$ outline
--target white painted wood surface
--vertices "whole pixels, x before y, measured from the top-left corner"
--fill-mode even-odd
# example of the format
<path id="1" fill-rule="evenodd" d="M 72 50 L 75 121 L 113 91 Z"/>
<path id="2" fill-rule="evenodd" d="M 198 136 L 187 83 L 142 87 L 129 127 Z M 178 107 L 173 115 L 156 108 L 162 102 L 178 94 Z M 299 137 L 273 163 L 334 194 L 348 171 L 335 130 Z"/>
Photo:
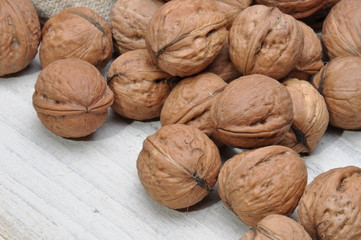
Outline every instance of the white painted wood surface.
<path id="1" fill-rule="evenodd" d="M 152 239 L 187 239 L 208 240 L 217 239 L 228 240 L 239 239 L 249 228 L 222 204 L 215 190 L 201 203 L 185 212 L 171 210 L 159 205 L 146 195 L 138 179 L 136 169 L 136 160 L 144 139 L 158 129 L 160 125 L 158 121 L 140 122 L 123 119 L 111 111 L 106 123 L 94 134 L 82 140 L 68 140 L 54 135 L 43 127 L 32 106 L 32 95 L 37 76 L 41 69 L 37 58 L 27 69 L 8 78 L 0 78 L 0 239 L 14 240 L 91 240 Z M 361 167 L 361 132 L 330 129 L 313 153 L 304 159 L 308 165 L 309 182 L 320 173 L 333 168 L 351 165 Z M 234 149 L 221 149 L 225 159 L 233 155 Z"/>

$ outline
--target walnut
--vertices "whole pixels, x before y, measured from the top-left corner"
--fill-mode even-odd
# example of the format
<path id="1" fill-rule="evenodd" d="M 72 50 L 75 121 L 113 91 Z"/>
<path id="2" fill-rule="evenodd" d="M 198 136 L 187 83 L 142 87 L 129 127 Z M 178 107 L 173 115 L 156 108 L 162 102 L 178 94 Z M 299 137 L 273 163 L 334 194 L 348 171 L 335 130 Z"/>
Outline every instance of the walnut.
<path id="1" fill-rule="evenodd" d="M 222 143 L 236 147 L 251 148 L 274 144 L 278 143 L 289 129 L 292 123 L 293 115 L 292 100 L 288 91 L 282 84 L 275 80 L 266 76 L 256 74 L 238 78 L 230 83 L 225 89 L 217 98 L 211 109 L 211 119 L 215 127 L 213 136 Z"/>
<path id="2" fill-rule="evenodd" d="M 205 73 L 184 79 L 176 85 L 166 100 L 163 107 L 160 118 L 162 125 L 166 125 L 178 123 L 190 125 L 202 130 L 206 135 L 211 135 L 214 129 L 213 123 L 210 118 L 210 109 L 216 98 L 223 90 L 227 84 L 218 76 L 212 73 Z"/>
<path id="3" fill-rule="evenodd" d="M 37 13 L 31 2 L 28 0 L 13 0 L 9 1 L 1 1 L 0 28 L 0 77 L 9 74 L 18 72 L 26 67 L 33 59 L 37 53 L 38 46 L 41 32 L 40 31 L 40 25 Z"/>
<path id="4" fill-rule="evenodd" d="M 114 93 L 114 103 L 112 106 L 115 112 L 123 116 L 131 119 L 142 120 L 152 119 L 160 116 L 160 113 L 165 100 L 171 91 L 171 84 L 170 82 L 173 77 L 167 73 L 161 71 L 158 67 L 154 65 L 146 49 L 139 49 L 124 53 L 120 56 L 112 63 L 108 73 L 109 86 Z"/>
<path id="5" fill-rule="evenodd" d="M 230 30 L 229 43 L 230 41 L 230 54 L 232 61 L 240 72 L 244 75 L 248 75 L 257 73 L 269 76 L 278 80 L 286 76 L 296 65 L 300 59 L 304 42 L 302 29 L 294 18 L 281 12 L 276 8 L 267 7 L 262 5 L 255 5 L 243 10 L 236 18 Z"/>
<path id="6" fill-rule="evenodd" d="M 232 24 L 235 18 L 238 14 L 239 13 L 245 9 L 250 6 L 253 0 L 215 0 L 216 5 L 217 4 L 219 11 L 223 12 L 225 15 L 228 23 L 227 25 L 229 28 Z"/>
<path id="7" fill-rule="evenodd" d="M 290 94 L 292 99 L 294 116 L 292 125 L 289 131 L 285 136 L 285 137 L 279 144 L 289 147 L 298 152 L 307 153 L 313 150 L 326 131 L 329 120 L 329 116 L 324 98 L 318 92 L 309 82 L 296 79 L 288 79 L 287 81 L 283 82 Z"/>
<path id="8" fill-rule="evenodd" d="M 146 48 L 145 42 L 144 38 L 147 25 L 151 18 L 158 8 L 160 8 L 164 3 L 160 0 L 118 0 L 114 5 L 110 13 L 112 30 L 114 41 L 115 48 L 121 53 L 137 49 L 142 49 Z"/>
<path id="9" fill-rule="evenodd" d="M 272 214 L 267 216 L 257 223 L 255 227 L 249 230 L 240 240 L 266 240 L 270 239 L 281 240 L 312 240 L 308 234 L 300 224 L 288 217 L 281 215 L 276 214 Z"/>
<path id="10" fill-rule="evenodd" d="M 151 55 L 158 66 L 164 71 L 174 76 L 189 76 L 198 73 L 207 67 L 215 58 L 223 48 L 227 35 L 227 31 L 225 26 L 227 22 L 223 13 L 219 12 L 213 1 L 209 0 L 173 0 L 163 5 L 153 16 L 147 28 L 146 37 L 146 43 Z"/>
<path id="11" fill-rule="evenodd" d="M 92 65 L 87 62 L 77 59 L 64 59 L 55 61 L 47 66 L 39 75 L 35 87 L 35 91 L 33 95 L 33 105 L 42 123 L 52 132 L 57 135 L 68 138 L 76 138 L 86 136 L 90 134 L 100 127 L 104 122 L 107 116 L 107 109 L 113 104 L 113 94 L 106 84 L 100 72 Z"/>
<path id="12" fill-rule="evenodd" d="M 361 5 L 361 1 L 357 0 L 342 0 L 333 7 L 324 22 L 322 33 L 322 40 L 324 44 L 326 51 L 328 55 L 331 59 L 342 56 L 361 56 L 361 18 L 359 17 L 360 13 Z"/>
<path id="13" fill-rule="evenodd" d="M 241 221 L 251 226 L 255 226 L 257 222 L 268 215 L 275 214 L 279 214 L 288 216 L 292 214 L 298 203 L 302 195 L 307 182 L 307 169 L 305 163 L 296 152 L 289 148 L 275 145 L 242 152 L 227 160 L 221 169 L 218 181 L 218 191 L 223 203 L 239 217 Z"/>
<path id="14" fill-rule="evenodd" d="M 330 124 L 339 128 L 352 130 L 361 129 L 361 57 L 357 56 L 349 56 L 347 57 L 340 57 L 335 59 L 330 62 L 317 74 L 315 76 L 313 80 L 313 84 L 324 97 L 326 102 L 330 117 Z"/>
<path id="15" fill-rule="evenodd" d="M 307 186 L 305 192 L 300 201 L 298 211 L 298 220 L 313 239 L 326 240 L 353 240 L 360 239 L 361 233 L 361 193 L 361 169 L 352 165 L 347 167 L 333 169 L 319 175 Z"/>
<path id="16" fill-rule="evenodd" d="M 326 0 L 274 0 L 256 0 L 258 3 L 266 5 L 272 7 L 276 7 L 280 9 L 283 13 L 289 14 L 298 19 L 307 17 L 311 15 L 324 6 Z"/>
<path id="17" fill-rule="evenodd" d="M 77 7 L 64 10 L 55 15 L 47 21 L 42 30 L 42 41 L 39 55 L 42 67 L 44 68 L 50 63 L 58 59 L 71 58 L 78 58 L 88 62 L 100 69 L 105 66 L 112 56 L 113 47 L 111 31 L 110 27 L 102 17 L 93 11 L 85 7 Z"/>
<path id="18" fill-rule="evenodd" d="M 143 148 L 138 156 L 137 163 L 138 175 L 143 186 L 149 195 L 160 204 L 173 209 L 179 209 L 186 208 L 195 204 L 202 200 L 209 192 L 216 182 L 221 164 L 219 152 L 214 143 L 203 133 L 195 127 L 179 124 L 163 126 L 154 134 L 148 137 L 143 144 Z"/>

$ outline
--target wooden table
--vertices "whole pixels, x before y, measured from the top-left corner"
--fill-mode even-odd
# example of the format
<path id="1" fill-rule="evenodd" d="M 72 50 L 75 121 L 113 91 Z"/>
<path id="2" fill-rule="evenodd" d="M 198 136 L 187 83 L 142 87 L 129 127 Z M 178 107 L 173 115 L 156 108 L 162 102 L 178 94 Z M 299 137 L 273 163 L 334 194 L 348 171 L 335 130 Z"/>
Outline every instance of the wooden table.
<path id="1" fill-rule="evenodd" d="M 27 69 L 8 78 L 0 78 L 0 234 L 0 239 L 15 240 L 84 240 L 165 239 L 230 240 L 239 239 L 249 228 L 224 206 L 217 194 L 216 189 L 201 203 L 183 212 L 171 210 L 159 205 L 146 195 L 138 179 L 136 169 L 136 160 L 144 139 L 158 129 L 160 125 L 158 121 L 141 122 L 124 119 L 110 111 L 107 121 L 95 134 L 80 140 L 68 140 L 54 135 L 43 127 L 32 106 L 32 95 L 37 76 L 41 70 L 39 60 L 35 59 Z M 354 165 L 361 168 L 361 132 L 330 129 L 310 156 L 304 158 L 308 166 L 309 182 L 317 175 L 332 168 Z M 239 150 L 227 148 L 221 150 L 224 158 L 228 158 Z"/>

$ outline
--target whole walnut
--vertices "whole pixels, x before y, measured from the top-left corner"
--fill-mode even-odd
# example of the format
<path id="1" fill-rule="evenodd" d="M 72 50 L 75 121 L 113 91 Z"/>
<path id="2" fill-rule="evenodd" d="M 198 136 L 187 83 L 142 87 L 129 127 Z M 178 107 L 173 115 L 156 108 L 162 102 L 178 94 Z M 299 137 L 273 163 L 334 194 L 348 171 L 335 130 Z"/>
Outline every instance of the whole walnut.
<path id="1" fill-rule="evenodd" d="M 247 148 L 254 148 L 279 143 L 291 126 L 293 115 L 292 98 L 284 85 L 273 79 L 266 76 L 256 74 L 238 78 L 230 83 L 216 99 L 211 109 L 211 119 L 215 127 L 213 135 L 216 139 L 225 144 L 236 147 Z"/>
<path id="2" fill-rule="evenodd" d="M 28 0 L 12 0 L 10 1 L 0 0 L 0 56 L 0 77 L 9 74 L 18 72 L 25 68 L 33 59 L 36 55 L 41 33 L 40 29 L 40 25 L 37 13 L 31 2 Z"/>
<path id="3" fill-rule="evenodd" d="M 313 79 L 313 84 L 324 97 L 326 102 L 330 117 L 330 124 L 339 128 L 352 130 L 361 129 L 361 56 L 350 56 L 346 57 L 340 57 L 333 60 L 326 65 Z"/>
<path id="4" fill-rule="evenodd" d="M 361 56 L 361 19 L 360 17 L 361 1 L 357 0 L 342 0 L 333 7 L 324 22 L 322 32 L 322 40 L 328 55 L 331 59 L 338 57 L 345 56 Z"/>
<path id="5" fill-rule="evenodd" d="M 239 13 L 245 9 L 250 6 L 253 0 L 215 0 L 216 5 L 217 4 L 219 11 L 223 12 L 225 15 L 228 23 L 227 26 L 231 26 L 234 20 L 238 13 Z"/>
<path id="6" fill-rule="evenodd" d="M 272 7 L 276 7 L 280 9 L 283 13 L 289 14 L 298 19 L 307 17 L 311 15 L 324 6 L 326 0 L 274 0 L 256 0 L 258 3 L 266 5 Z"/>
<path id="7" fill-rule="evenodd" d="M 196 128 L 181 124 L 163 126 L 154 134 L 146 138 L 143 144 L 143 148 L 138 156 L 137 163 L 138 175 L 144 188 L 149 195 L 160 204 L 173 209 L 179 209 L 186 208 L 195 204 L 202 200 L 209 192 L 216 182 L 221 164 L 219 152 L 216 146 L 206 135 Z"/>
<path id="8" fill-rule="evenodd" d="M 218 192 L 224 204 L 239 217 L 240 220 L 250 226 L 255 226 L 260 220 L 268 215 L 275 214 L 279 214 L 288 216 L 292 214 L 298 203 L 302 195 L 307 182 L 307 169 L 305 164 L 298 154 L 291 149 L 286 147 L 274 145 L 253 150 L 246 151 L 236 155 L 227 161 L 221 169 L 218 181 Z"/>
<path id="9" fill-rule="evenodd" d="M 115 48 L 121 53 L 137 49 L 142 49 L 146 48 L 144 37 L 145 37 L 146 28 L 152 16 L 163 4 L 162 0 L 118 0 L 113 6 L 110 13 L 112 32 L 113 35 Z"/>
<path id="10" fill-rule="evenodd" d="M 87 62 L 77 59 L 64 59 L 55 61 L 47 66 L 39 75 L 35 85 L 35 91 L 33 95 L 33 105 L 42 123 L 52 132 L 57 135 L 68 138 L 76 138 L 86 136 L 92 133 L 103 124 L 107 116 L 107 111 L 113 102 L 113 93 L 107 86 L 100 72 L 92 65 Z"/>
<path id="11" fill-rule="evenodd" d="M 42 41 L 39 55 L 42 67 L 44 68 L 53 61 L 66 58 L 78 58 L 88 62 L 100 69 L 105 66 L 112 56 L 113 50 L 113 45 L 111 31 L 110 27 L 104 19 L 97 13 L 85 7 L 77 7 L 63 10 L 49 19 L 45 24 L 42 31 Z"/>
<path id="12" fill-rule="evenodd" d="M 174 76 L 189 76 L 197 73 L 203 70 L 212 62 L 222 49 L 226 42 L 227 33 L 226 26 L 227 21 L 224 14 L 218 11 L 213 0 L 173 0 L 163 5 L 153 16 L 147 28 L 146 37 L 146 42 L 148 49 L 156 64 L 164 71 Z"/>
<path id="13" fill-rule="evenodd" d="M 276 214 L 272 214 L 267 216 L 257 223 L 255 227 L 251 228 L 240 240 L 311 240 L 311 238 L 301 225 L 295 221 L 288 217 L 281 215 Z"/>
<path id="14" fill-rule="evenodd" d="M 152 119 L 160 116 L 160 113 L 165 100 L 171 91 L 171 81 L 173 77 L 167 73 L 164 72 L 154 65 L 146 49 L 140 49 L 136 50 L 130 51 L 121 55 L 112 63 L 108 73 L 109 86 L 114 93 L 114 103 L 112 107 L 115 112 L 127 118 L 138 120 L 143 120 Z"/>
<path id="15" fill-rule="evenodd" d="M 309 82 L 296 79 L 289 79 L 283 82 L 290 94 L 292 99 L 294 116 L 292 125 L 289 131 L 285 136 L 285 137 L 279 144 L 289 147 L 298 152 L 307 153 L 313 150 L 326 131 L 329 120 L 329 115 L 325 101 L 323 97 Z"/>
<path id="16" fill-rule="evenodd" d="M 216 98 L 223 90 L 227 84 L 227 83 L 214 73 L 204 73 L 184 79 L 175 86 L 166 100 L 162 109 L 160 119 L 162 125 L 166 125 L 178 123 L 190 125 L 202 130 L 206 135 L 211 135 L 214 129 L 213 123 L 210 118 L 210 109 Z"/>
<path id="17" fill-rule="evenodd" d="M 263 74 L 269 76 L 278 80 L 286 76 L 296 65 L 299 61 L 302 53 L 304 44 L 302 28 L 294 18 L 282 12 L 276 8 L 267 7 L 262 5 L 255 5 L 243 10 L 236 18 L 230 30 L 229 40 L 230 44 L 230 56 L 237 69 L 244 75 L 257 74 Z"/>
<path id="18" fill-rule="evenodd" d="M 352 165 L 347 167 L 333 169 L 319 175 L 307 186 L 305 192 L 300 201 L 298 211 L 298 220 L 314 240 L 353 240 L 360 239 L 361 235 L 361 183 L 361 169 Z"/>

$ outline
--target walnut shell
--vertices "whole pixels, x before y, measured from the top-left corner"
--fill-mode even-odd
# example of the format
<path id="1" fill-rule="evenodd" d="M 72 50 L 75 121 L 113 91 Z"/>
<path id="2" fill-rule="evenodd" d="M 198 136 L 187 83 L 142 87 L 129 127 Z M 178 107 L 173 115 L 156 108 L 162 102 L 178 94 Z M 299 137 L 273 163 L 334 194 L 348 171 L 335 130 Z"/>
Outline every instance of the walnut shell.
<path id="1" fill-rule="evenodd" d="M 289 148 L 275 145 L 242 152 L 227 160 L 221 169 L 218 181 L 218 191 L 223 203 L 239 217 L 241 221 L 251 226 L 255 226 L 261 219 L 271 214 L 291 215 L 296 207 L 302 195 L 307 182 L 307 169 L 305 163 L 296 152 Z"/>
<path id="2" fill-rule="evenodd" d="M 305 192 L 300 201 L 298 211 L 298 220 L 314 240 L 353 240 L 360 239 L 361 235 L 361 183 L 361 169 L 353 166 L 333 169 L 319 175 L 307 186 Z"/>
<path id="3" fill-rule="evenodd" d="M 227 21 L 227 25 L 229 28 L 232 24 L 235 18 L 239 13 L 245 9 L 250 6 L 253 0 L 215 0 L 216 5 L 217 4 L 219 11 L 223 12 L 225 14 Z"/>
<path id="4" fill-rule="evenodd" d="M 329 120 L 329 116 L 324 98 L 318 92 L 309 82 L 296 79 L 288 79 L 287 81 L 283 82 L 290 94 L 292 99 L 294 116 L 292 125 L 289 131 L 285 136 L 285 137 L 279 144 L 289 147 L 298 152 L 307 153 L 313 150 L 326 131 Z"/>
<path id="5" fill-rule="evenodd" d="M 145 36 L 146 28 L 152 16 L 164 3 L 160 0 L 118 0 L 113 6 L 110 13 L 112 32 L 113 35 L 115 48 L 121 53 L 133 50 L 146 48 L 145 39 L 144 41 Z"/>
<path id="6" fill-rule="evenodd" d="M 249 230 L 240 240 L 291 240 L 311 240 L 311 238 L 301 225 L 295 221 L 288 217 L 281 215 L 276 214 L 272 214 L 267 216 L 257 223 L 255 227 Z"/>
<path id="7" fill-rule="evenodd" d="M 41 33 L 40 29 L 40 25 L 37 13 L 32 3 L 28 0 L 18 0 L 4 1 L 0 0 L 0 5 L 0 50 L 0 77 L 9 74 L 18 72 L 25 68 L 33 59 L 36 55 Z"/>
<path id="8" fill-rule="evenodd" d="M 212 141 L 203 133 L 195 127 L 179 124 L 163 126 L 154 134 L 148 137 L 143 144 L 143 148 L 138 156 L 137 163 L 138 175 L 144 188 L 149 195 L 160 204 L 173 209 L 182 209 L 194 205 L 203 199 L 209 192 L 216 182 L 221 165 L 221 161 L 218 149 Z"/>
<path id="9" fill-rule="evenodd" d="M 100 69 L 105 66 L 112 56 L 113 50 L 113 45 L 111 31 L 110 27 L 104 19 L 97 13 L 85 7 L 77 7 L 63 10 L 49 19 L 45 24 L 42 31 L 42 42 L 40 46 L 40 51 L 39 55 L 42 67 L 44 68 L 53 61 L 66 58 L 78 58 L 88 62 Z"/>
<path id="10" fill-rule="evenodd" d="M 322 40 L 328 55 L 331 59 L 342 56 L 361 56 L 361 19 L 360 17 L 361 1 L 357 0 L 342 0 L 333 7 L 324 22 L 322 32 Z"/>
<path id="11" fill-rule="evenodd" d="M 275 80 L 266 76 L 256 74 L 247 76 L 241 77 L 231 82 L 217 98 L 211 109 L 211 118 L 215 127 L 213 136 L 222 143 L 236 147 L 247 148 L 253 148 L 278 143 L 289 129 L 292 123 L 293 115 L 292 100 L 288 91 L 282 84 Z"/>
<path id="12" fill-rule="evenodd" d="M 47 66 L 39 75 L 35 87 L 35 91 L 33 95 L 33 105 L 42 123 L 52 132 L 57 135 L 68 138 L 76 138 L 86 136 L 90 134 L 100 127 L 104 122 L 107 116 L 107 111 L 113 102 L 113 93 L 107 86 L 100 72 L 92 65 L 87 62 L 77 59 L 64 59 L 55 61 Z"/>
<path id="13" fill-rule="evenodd" d="M 115 112 L 123 116 L 131 119 L 142 120 L 152 119 L 160 116 L 160 113 L 165 100 L 171 91 L 171 85 L 170 81 L 173 77 L 167 73 L 164 72 L 154 65 L 146 49 L 139 49 L 124 53 L 115 60 L 112 63 L 108 73 L 109 86 L 114 93 L 114 103 L 112 107 Z"/>
<path id="14" fill-rule="evenodd" d="M 227 35 L 227 31 L 225 26 L 227 22 L 223 13 L 219 12 L 213 1 L 209 0 L 173 0 L 163 5 L 153 16 L 147 28 L 146 37 L 146 44 L 151 55 L 158 66 L 163 70 L 174 76 L 189 76 L 198 73 L 207 67 L 215 58 L 223 48 Z"/>
<path id="15" fill-rule="evenodd" d="M 361 57 L 355 56 L 350 56 L 346 57 L 340 57 L 335 59 L 330 62 L 317 74 L 315 76 L 313 80 L 313 84 L 324 97 L 326 102 L 330 117 L 330 124 L 343 129 L 351 129 L 349 130 L 361 129 Z"/>
<path id="16" fill-rule="evenodd" d="M 244 75 L 257 74 L 263 74 L 269 76 L 278 80 L 286 76 L 296 65 L 300 59 L 304 43 L 302 29 L 295 19 L 288 15 L 284 14 L 276 8 L 267 7 L 262 5 L 255 5 L 243 10 L 236 18 L 230 30 L 229 43 L 230 41 L 230 56 L 237 69 Z"/>
<path id="17" fill-rule="evenodd" d="M 211 135 L 214 129 L 213 123 L 210 118 L 210 109 L 216 98 L 223 90 L 227 84 L 218 76 L 212 73 L 205 73 L 184 79 L 175 86 L 166 100 L 162 109 L 160 119 L 162 125 L 166 125 L 178 123 L 190 125 L 199 129 L 208 135 Z"/>

